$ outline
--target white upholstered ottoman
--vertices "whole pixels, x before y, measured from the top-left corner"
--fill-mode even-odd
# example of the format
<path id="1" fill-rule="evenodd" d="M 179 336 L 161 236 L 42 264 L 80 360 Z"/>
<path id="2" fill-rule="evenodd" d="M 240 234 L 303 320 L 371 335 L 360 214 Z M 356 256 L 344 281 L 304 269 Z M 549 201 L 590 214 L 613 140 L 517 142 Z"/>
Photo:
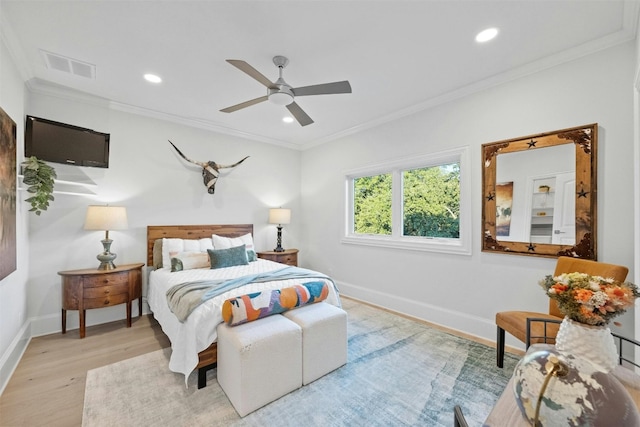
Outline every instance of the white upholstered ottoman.
<path id="1" fill-rule="evenodd" d="M 218 340 L 217 357 L 217 376 L 218 382 L 238 413 L 242 417 L 302 386 L 302 329 L 295 323 L 280 315 L 274 315 L 237 326 L 230 327 L 223 323 L 217 327 Z"/>
<path id="2" fill-rule="evenodd" d="M 302 329 L 302 381 L 304 385 L 308 384 L 347 363 L 347 313 L 340 308 L 324 302 L 320 302 L 285 312 L 282 315 L 299 325 Z"/>

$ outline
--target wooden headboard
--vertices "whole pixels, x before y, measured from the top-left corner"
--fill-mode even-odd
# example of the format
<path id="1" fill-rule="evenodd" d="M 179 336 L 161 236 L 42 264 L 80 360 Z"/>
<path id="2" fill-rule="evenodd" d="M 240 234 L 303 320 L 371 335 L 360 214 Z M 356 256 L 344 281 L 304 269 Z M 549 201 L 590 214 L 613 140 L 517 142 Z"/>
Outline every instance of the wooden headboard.
<path id="1" fill-rule="evenodd" d="M 153 226 L 147 226 L 147 266 L 153 266 L 153 248 L 155 240 L 165 238 L 197 239 L 210 237 L 214 234 L 226 237 L 238 237 L 249 233 L 253 234 L 253 224 L 232 224 L 230 225 L 175 225 Z"/>

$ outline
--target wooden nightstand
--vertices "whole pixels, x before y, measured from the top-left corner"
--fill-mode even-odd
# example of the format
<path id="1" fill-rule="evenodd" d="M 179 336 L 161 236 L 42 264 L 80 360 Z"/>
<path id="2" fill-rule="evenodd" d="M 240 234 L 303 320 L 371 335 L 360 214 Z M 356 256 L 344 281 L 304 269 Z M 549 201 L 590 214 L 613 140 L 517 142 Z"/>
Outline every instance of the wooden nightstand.
<path id="1" fill-rule="evenodd" d="M 111 270 L 83 269 L 57 272 L 62 276 L 62 334 L 66 333 L 66 310 L 79 310 L 80 332 L 80 338 L 85 338 L 85 331 L 86 309 L 101 308 L 126 303 L 127 327 L 131 327 L 131 303 L 134 299 L 138 299 L 139 316 L 142 312 L 142 271 L 143 263 L 123 265 Z"/>
<path id="2" fill-rule="evenodd" d="M 270 260 L 276 262 L 293 266 L 297 266 L 298 249 L 287 249 L 282 252 L 268 251 L 261 252 L 257 252 L 257 256 L 260 258 Z"/>

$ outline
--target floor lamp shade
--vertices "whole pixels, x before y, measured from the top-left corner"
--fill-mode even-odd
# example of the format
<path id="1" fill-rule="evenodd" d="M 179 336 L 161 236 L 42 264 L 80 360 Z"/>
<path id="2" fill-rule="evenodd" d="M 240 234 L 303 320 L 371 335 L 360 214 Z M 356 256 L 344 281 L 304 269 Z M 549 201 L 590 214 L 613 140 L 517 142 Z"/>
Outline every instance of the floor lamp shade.
<path id="1" fill-rule="evenodd" d="M 278 233 L 277 234 L 277 245 L 274 251 L 277 252 L 283 252 L 284 250 L 281 244 L 282 240 L 282 224 L 290 224 L 291 214 L 290 209 L 274 208 L 269 210 L 269 223 L 273 224 L 277 224 Z"/>
<path id="2" fill-rule="evenodd" d="M 105 230 L 105 238 L 101 241 L 103 245 L 104 251 L 96 257 L 101 262 L 98 269 L 103 270 L 110 270 L 115 268 L 113 261 L 116 257 L 116 254 L 110 252 L 110 248 L 112 241 L 109 237 L 109 230 L 119 230 L 128 228 L 126 208 L 117 206 L 89 206 L 87 210 L 84 227 L 85 230 Z"/>

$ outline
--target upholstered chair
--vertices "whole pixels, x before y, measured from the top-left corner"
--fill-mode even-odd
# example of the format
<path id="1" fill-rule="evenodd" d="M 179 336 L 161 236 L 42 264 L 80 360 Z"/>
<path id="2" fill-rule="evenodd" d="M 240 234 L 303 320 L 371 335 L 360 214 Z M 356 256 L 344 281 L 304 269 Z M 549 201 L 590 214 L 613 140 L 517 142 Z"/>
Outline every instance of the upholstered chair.
<path id="1" fill-rule="evenodd" d="M 544 323 L 545 319 L 561 321 L 564 316 L 553 299 L 549 298 L 549 313 L 544 313 L 524 311 L 508 311 L 496 313 L 495 319 L 497 327 L 497 367 L 503 368 L 505 345 L 505 331 L 509 333 L 527 345 L 543 342 L 547 339 L 555 337 L 559 328 L 559 323 Z M 559 257 L 555 269 L 554 276 L 566 273 L 579 272 L 614 279 L 621 282 L 625 280 L 629 269 L 623 266 L 569 257 Z M 530 330 L 527 332 L 527 318 L 533 318 L 543 320 L 536 322 L 530 322 Z"/>

